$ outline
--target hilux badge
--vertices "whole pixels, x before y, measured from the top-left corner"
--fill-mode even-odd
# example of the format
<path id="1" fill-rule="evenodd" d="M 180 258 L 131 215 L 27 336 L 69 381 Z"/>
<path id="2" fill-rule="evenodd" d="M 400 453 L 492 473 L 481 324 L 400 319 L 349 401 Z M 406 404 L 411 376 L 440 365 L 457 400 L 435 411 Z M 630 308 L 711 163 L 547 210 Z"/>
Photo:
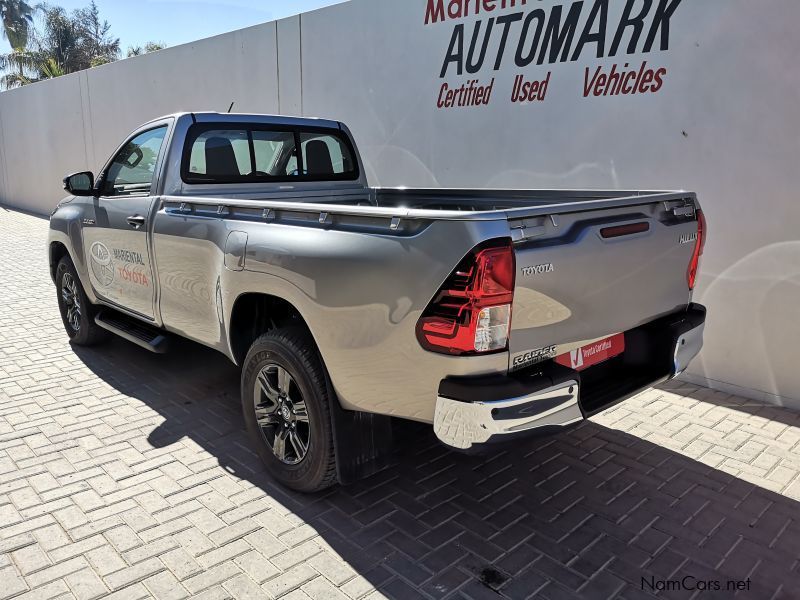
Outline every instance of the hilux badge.
<path id="1" fill-rule="evenodd" d="M 680 244 L 685 244 L 697 241 L 698 236 L 697 232 L 692 234 L 685 234 L 680 236 Z"/>

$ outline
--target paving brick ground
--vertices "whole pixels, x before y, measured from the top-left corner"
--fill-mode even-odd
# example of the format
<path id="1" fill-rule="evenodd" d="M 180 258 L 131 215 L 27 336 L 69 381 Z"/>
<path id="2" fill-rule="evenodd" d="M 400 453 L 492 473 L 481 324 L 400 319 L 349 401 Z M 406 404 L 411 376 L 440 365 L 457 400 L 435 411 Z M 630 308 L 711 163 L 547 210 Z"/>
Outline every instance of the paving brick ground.
<path id="1" fill-rule="evenodd" d="M 412 436 L 397 455 L 393 467 L 357 485 L 314 496 L 288 494 L 263 475 L 244 435 L 237 398 L 238 372 L 221 356 L 187 343 L 166 357 L 157 357 L 119 340 L 98 349 L 74 349 L 65 341 L 45 260 L 46 219 L 0 210 L 0 598 L 92 598 L 110 594 L 115 598 L 383 598 L 645 598 L 671 580 L 720 582 L 722 592 L 663 591 L 657 598 L 732 598 L 728 580 L 751 580 L 737 598 L 800 598 L 800 416 L 679 382 L 639 395 L 566 434 L 500 449 L 490 457 L 463 456 L 443 450 L 426 431 Z"/>

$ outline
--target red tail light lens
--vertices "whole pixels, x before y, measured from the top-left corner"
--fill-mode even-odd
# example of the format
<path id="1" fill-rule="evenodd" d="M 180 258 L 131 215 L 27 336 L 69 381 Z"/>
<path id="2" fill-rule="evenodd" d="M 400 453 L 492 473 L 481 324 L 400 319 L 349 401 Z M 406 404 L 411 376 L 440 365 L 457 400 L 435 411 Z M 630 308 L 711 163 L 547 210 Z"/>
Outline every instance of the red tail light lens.
<path id="1" fill-rule="evenodd" d="M 505 350 L 507 346 L 515 279 L 515 259 L 511 241 L 507 239 L 476 247 L 463 259 L 441 287 L 418 321 L 416 330 L 419 343 L 427 350 L 440 353 L 456 355 L 480 354 Z"/>
<path id="2" fill-rule="evenodd" d="M 687 281 L 689 289 L 693 290 L 695 286 L 699 267 L 700 256 L 702 256 L 707 235 L 707 229 L 705 217 L 701 210 L 696 211 L 697 216 L 698 230 L 694 248 L 689 266 L 687 272 Z"/>

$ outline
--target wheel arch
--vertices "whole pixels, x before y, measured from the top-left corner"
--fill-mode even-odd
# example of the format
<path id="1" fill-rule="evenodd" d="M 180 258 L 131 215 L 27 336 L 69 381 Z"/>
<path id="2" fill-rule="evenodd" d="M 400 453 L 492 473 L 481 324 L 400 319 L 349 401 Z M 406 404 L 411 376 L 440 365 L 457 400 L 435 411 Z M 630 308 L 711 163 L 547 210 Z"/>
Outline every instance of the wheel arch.
<path id="1" fill-rule="evenodd" d="M 49 264 L 51 279 L 55 282 L 56 269 L 59 263 L 64 256 L 70 256 L 69 251 L 65 244 L 59 241 L 54 241 L 49 244 L 48 252 L 49 258 Z"/>
<path id="2" fill-rule="evenodd" d="M 336 476 L 339 483 L 348 484 L 377 472 L 389 464 L 389 457 L 395 440 L 390 416 L 350 410 L 344 410 L 340 396 L 335 389 L 319 344 L 307 320 L 293 303 L 279 296 L 263 293 L 246 292 L 239 295 L 234 302 L 228 323 L 228 339 L 230 354 L 236 364 L 242 366 L 251 345 L 260 335 L 274 328 L 289 326 L 300 326 L 304 328 L 315 345 L 327 380 L 331 414 L 331 423 L 336 460 Z"/>
<path id="3" fill-rule="evenodd" d="M 279 296 L 257 292 L 244 292 L 237 297 L 231 311 L 228 326 L 228 340 L 232 359 L 236 364 L 241 366 L 252 343 L 261 335 L 273 329 L 289 326 L 296 326 L 304 328 L 314 340 L 313 335 L 307 321 L 293 303 Z"/>

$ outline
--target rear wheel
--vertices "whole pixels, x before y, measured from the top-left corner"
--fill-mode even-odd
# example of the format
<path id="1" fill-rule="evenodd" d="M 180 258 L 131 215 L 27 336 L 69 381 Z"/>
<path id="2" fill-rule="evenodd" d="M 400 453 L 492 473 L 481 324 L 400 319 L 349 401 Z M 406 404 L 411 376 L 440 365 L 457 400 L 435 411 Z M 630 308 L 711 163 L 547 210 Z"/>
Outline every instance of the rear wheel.
<path id="1" fill-rule="evenodd" d="M 299 491 L 312 492 L 330 487 L 336 480 L 335 461 L 331 423 L 329 388 L 325 371 L 311 336 L 301 328 L 276 329 L 259 337 L 252 345 L 243 366 L 241 391 L 243 412 L 248 432 L 262 461 L 272 476 L 286 486 Z"/>
<path id="2" fill-rule="evenodd" d="M 65 256 L 59 262 L 56 271 L 56 283 L 58 294 L 58 304 L 64 326 L 71 342 L 76 345 L 87 346 L 94 345 L 106 339 L 107 335 L 106 331 L 97 325 L 94 320 L 96 309 L 89 301 L 84 291 L 74 265 L 69 256 Z"/>

